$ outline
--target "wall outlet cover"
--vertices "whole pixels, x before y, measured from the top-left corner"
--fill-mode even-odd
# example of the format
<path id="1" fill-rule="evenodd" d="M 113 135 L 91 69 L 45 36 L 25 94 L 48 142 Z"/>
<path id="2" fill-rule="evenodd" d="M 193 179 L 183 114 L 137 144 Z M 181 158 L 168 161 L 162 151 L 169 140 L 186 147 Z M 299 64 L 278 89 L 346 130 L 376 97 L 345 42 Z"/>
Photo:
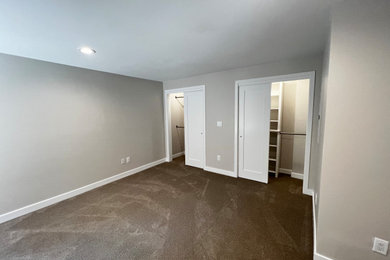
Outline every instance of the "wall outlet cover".
<path id="1" fill-rule="evenodd" d="M 220 161 L 221 160 L 221 156 L 219 155 L 217 155 L 217 161 Z"/>
<path id="2" fill-rule="evenodd" d="M 129 163 L 130 161 L 130 156 L 126 157 L 126 163 Z"/>
<path id="3" fill-rule="evenodd" d="M 121 161 L 120 161 L 122 165 L 125 164 L 125 158 L 121 158 Z"/>
<path id="4" fill-rule="evenodd" d="M 217 121 L 217 127 L 222 127 L 223 126 L 223 122 L 221 121 Z"/>
<path id="5" fill-rule="evenodd" d="M 375 252 L 385 255 L 387 255 L 389 243 L 389 241 L 375 237 L 373 240 L 373 246 L 372 250 Z"/>

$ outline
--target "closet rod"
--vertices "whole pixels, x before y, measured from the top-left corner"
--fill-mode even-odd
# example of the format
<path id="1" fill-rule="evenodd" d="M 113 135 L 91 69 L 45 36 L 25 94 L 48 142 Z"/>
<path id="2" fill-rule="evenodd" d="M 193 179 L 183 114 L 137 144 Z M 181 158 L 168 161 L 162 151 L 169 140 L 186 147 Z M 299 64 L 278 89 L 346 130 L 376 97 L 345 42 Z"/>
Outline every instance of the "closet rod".
<path id="1" fill-rule="evenodd" d="M 175 99 L 182 98 L 184 98 L 184 96 L 175 96 Z"/>
<path id="2" fill-rule="evenodd" d="M 304 136 L 307 134 L 305 133 L 297 133 L 283 132 L 279 132 L 279 134 L 284 135 L 300 135 Z"/>
<path id="3" fill-rule="evenodd" d="M 176 125 L 176 128 L 184 128 L 184 126 L 180 126 Z"/>

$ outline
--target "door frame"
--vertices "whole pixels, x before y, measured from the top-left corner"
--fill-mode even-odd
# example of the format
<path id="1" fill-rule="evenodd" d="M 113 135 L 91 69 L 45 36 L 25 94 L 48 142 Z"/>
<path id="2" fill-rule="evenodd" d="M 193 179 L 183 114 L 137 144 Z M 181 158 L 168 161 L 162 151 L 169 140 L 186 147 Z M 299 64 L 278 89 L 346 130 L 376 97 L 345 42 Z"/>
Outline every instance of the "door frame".
<path id="1" fill-rule="evenodd" d="M 313 117 L 314 101 L 315 79 L 315 71 L 310 71 L 306 72 L 266 77 L 256 78 L 235 81 L 235 103 L 234 126 L 234 172 L 237 178 L 238 176 L 238 150 L 239 126 L 238 117 L 239 109 L 238 105 L 239 101 L 239 87 L 244 85 L 268 83 L 297 80 L 309 79 L 309 91 L 308 114 L 306 130 L 305 153 L 304 167 L 303 188 L 303 194 L 310 195 L 313 193 L 311 189 L 309 189 L 310 161 L 311 154 L 312 132 Z"/>
<path id="2" fill-rule="evenodd" d="M 206 110 L 205 89 L 205 85 L 199 85 L 195 86 L 185 87 L 181 88 L 169 89 L 163 91 L 164 111 L 164 124 L 165 132 L 164 130 L 165 138 L 165 155 L 166 153 L 165 162 L 171 162 L 173 158 L 172 157 L 172 145 L 171 126 L 171 117 L 170 104 L 169 95 L 175 93 L 183 93 L 184 96 L 186 92 L 198 91 L 202 91 L 203 95 L 204 105 L 203 103 L 204 123 L 203 121 L 204 127 L 203 136 L 204 136 L 203 140 L 204 144 L 203 143 L 204 150 L 203 169 L 205 168 L 206 162 Z M 185 140 L 186 138 L 186 130 L 185 132 Z M 184 117 L 186 116 L 184 112 Z M 185 149 L 186 151 L 186 146 Z"/>

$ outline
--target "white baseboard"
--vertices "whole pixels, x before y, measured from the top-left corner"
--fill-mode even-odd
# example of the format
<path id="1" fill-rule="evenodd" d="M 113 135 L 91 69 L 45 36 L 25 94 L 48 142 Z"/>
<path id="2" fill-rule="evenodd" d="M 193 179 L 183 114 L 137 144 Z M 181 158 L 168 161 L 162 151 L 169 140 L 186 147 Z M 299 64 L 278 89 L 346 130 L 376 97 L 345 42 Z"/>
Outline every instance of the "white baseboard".
<path id="1" fill-rule="evenodd" d="M 313 260 L 334 260 L 321 254 L 317 253 L 317 240 L 316 238 L 317 232 L 316 217 L 315 202 L 314 192 L 311 190 L 312 195 L 312 199 L 313 217 L 313 247 L 314 245 L 313 254 Z"/>
<path id="2" fill-rule="evenodd" d="M 174 159 L 181 156 L 185 154 L 185 152 L 183 151 L 178 153 L 177 153 L 173 155 L 172 154 L 172 159 Z"/>
<path id="3" fill-rule="evenodd" d="M 287 174 L 291 175 L 292 178 L 300 179 L 303 180 L 304 176 L 302 173 L 297 173 L 292 171 L 292 169 L 283 168 L 279 168 L 279 173 Z"/>
<path id="4" fill-rule="evenodd" d="M 237 178 L 236 174 L 232 171 L 225 170 L 217 168 L 209 167 L 210 166 L 205 166 L 204 170 L 207 171 L 220 174 L 232 177 Z"/>
<path id="5" fill-rule="evenodd" d="M 298 179 L 303 180 L 304 176 L 302 173 L 291 172 L 291 177 L 294 178 Z"/>
<path id="6" fill-rule="evenodd" d="M 314 256 L 314 260 L 334 260 L 330 258 L 317 253 L 315 253 Z"/>
<path id="7" fill-rule="evenodd" d="M 24 215 L 43 208 L 78 195 L 107 184 L 118 180 L 134 174 L 155 166 L 165 162 L 165 158 L 158 160 L 138 167 L 116 175 L 107 178 L 87 185 L 55 196 L 32 204 L 26 206 L 0 215 L 0 224 L 10 220 Z"/>
<path id="8" fill-rule="evenodd" d="M 287 174 L 291 174 L 292 172 L 292 170 L 290 169 L 283 168 L 279 168 L 279 173 Z"/>

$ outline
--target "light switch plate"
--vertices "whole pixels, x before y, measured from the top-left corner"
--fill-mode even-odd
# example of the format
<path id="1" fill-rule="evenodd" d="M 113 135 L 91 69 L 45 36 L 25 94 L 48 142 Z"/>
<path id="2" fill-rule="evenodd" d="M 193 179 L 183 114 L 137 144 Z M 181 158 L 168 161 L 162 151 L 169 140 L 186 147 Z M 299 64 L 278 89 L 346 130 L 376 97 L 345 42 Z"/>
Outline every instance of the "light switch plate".
<path id="1" fill-rule="evenodd" d="M 383 239 L 382 239 L 375 237 L 373 241 L 373 246 L 372 250 L 375 252 L 385 255 L 387 255 L 389 242 Z"/>
<path id="2" fill-rule="evenodd" d="M 217 121 L 217 127 L 222 127 L 223 125 L 222 121 Z"/>

